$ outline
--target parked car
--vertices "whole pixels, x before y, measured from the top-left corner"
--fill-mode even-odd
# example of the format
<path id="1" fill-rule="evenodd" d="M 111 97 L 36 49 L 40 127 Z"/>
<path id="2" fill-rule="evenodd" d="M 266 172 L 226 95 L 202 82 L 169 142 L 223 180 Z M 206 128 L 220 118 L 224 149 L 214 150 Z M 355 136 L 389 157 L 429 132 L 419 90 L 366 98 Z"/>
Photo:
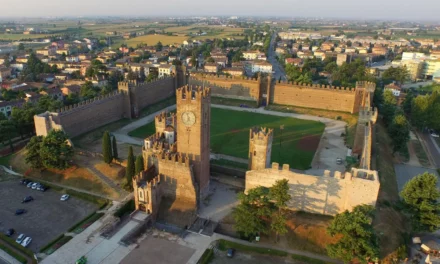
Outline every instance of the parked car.
<path id="1" fill-rule="evenodd" d="M 20 182 L 21 184 L 26 185 L 31 181 L 27 179 L 22 179 Z"/>
<path id="2" fill-rule="evenodd" d="M 47 189 L 44 185 L 40 184 L 37 188 L 36 190 L 41 191 L 45 191 Z"/>
<path id="3" fill-rule="evenodd" d="M 27 196 L 23 199 L 22 203 L 26 203 L 31 201 L 34 200 L 32 196 Z"/>
<path id="4" fill-rule="evenodd" d="M 27 212 L 25 209 L 17 209 L 15 213 L 15 215 L 19 215 L 23 214 Z"/>
<path id="5" fill-rule="evenodd" d="M 65 194 L 61 196 L 60 200 L 62 201 L 66 201 L 71 197 L 67 194 Z"/>
<path id="6" fill-rule="evenodd" d="M 15 232 L 15 230 L 11 228 L 9 229 L 5 232 L 6 236 L 11 237 Z"/>
<path id="7" fill-rule="evenodd" d="M 34 183 L 30 181 L 30 182 L 27 183 L 29 184 L 25 185 L 29 188 L 31 188 L 33 184 Z"/>
<path id="8" fill-rule="evenodd" d="M 24 234 L 20 234 L 15 241 L 16 243 L 21 244 L 23 241 L 25 237 L 25 235 Z"/>
<path id="9" fill-rule="evenodd" d="M 438 138 L 439 136 L 439 135 L 435 130 L 431 129 L 430 128 L 429 132 L 432 137 L 434 137 Z"/>
<path id="10" fill-rule="evenodd" d="M 32 239 L 31 237 L 26 237 L 21 243 L 22 246 L 25 247 L 26 247 L 31 243 Z"/>
<path id="11" fill-rule="evenodd" d="M 230 247 L 227 251 L 227 257 L 232 258 L 233 257 L 235 253 L 235 249 L 231 248 Z"/>
<path id="12" fill-rule="evenodd" d="M 343 163 L 343 162 L 342 158 L 338 158 L 337 157 L 336 162 L 338 165 L 342 165 Z"/>
<path id="13" fill-rule="evenodd" d="M 37 187 L 41 184 L 36 182 L 34 183 L 33 183 L 31 188 L 33 189 L 37 189 Z"/>

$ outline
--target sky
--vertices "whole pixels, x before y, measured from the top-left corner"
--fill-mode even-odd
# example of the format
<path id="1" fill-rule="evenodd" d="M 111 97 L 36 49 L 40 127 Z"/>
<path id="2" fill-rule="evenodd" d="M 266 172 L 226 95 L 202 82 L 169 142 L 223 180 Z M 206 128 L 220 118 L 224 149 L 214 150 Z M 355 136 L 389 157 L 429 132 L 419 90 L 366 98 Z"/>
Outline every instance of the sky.
<path id="1" fill-rule="evenodd" d="M 300 17 L 346 18 L 357 19 L 378 19 L 401 20 L 428 20 L 440 22 L 438 11 L 440 7 L 439 0 L 338 0 L 215 0 L 168 0 L 162 1 L 154 0 L 128 0 L 122 1 L 106 0 L 0 0 L 1 13 L 0 17 L 11 17 L 96 16 L 219 16 L 225 15 L 230 16 L 267 16 Z"/>

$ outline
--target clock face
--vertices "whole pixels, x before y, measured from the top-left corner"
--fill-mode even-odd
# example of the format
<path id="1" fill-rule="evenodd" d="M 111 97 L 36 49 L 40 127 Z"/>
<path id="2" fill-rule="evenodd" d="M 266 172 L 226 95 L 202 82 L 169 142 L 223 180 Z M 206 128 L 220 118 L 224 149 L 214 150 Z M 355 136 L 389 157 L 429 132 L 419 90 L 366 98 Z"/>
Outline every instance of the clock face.
<path id="1" fill-rule="evenodd" d="M 187 126 L 192 126 L 195 122 L 195 118 L 196 120 L 195 114 L 193 112 L 187 111 L 182 114 L 182 120 L 183 124 Z"/>

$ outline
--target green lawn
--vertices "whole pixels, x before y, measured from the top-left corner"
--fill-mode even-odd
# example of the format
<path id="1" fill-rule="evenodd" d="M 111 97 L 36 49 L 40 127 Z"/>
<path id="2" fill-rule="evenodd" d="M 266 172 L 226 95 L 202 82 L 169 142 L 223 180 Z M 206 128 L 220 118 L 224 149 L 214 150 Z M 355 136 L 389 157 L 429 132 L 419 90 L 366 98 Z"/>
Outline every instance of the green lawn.
<path id="1" fill-rule="evenodd" d="M 243 158 L 248 158 L 249 142 L 249 129 L 254 126 L 268 127 L 274 129 L 274 137 L 272 147 L 272 154 L 271 159 L 281 164 L 288 163 L 292 168 L 299 169 L 307 169 L 309 168 L 325 125 L 319 122 L 267 115 L 253 113 L 211 108 L 211 152 L 218 153 Z M 154 121 L 130 132 L 129 135 L 140 138 L 144 138 L 154 133 Z M 280 125 L 284 125 L 284 129 L 282 133 L 280 131 Z M 304 141 L 303 137 L 310 137 Z"/>

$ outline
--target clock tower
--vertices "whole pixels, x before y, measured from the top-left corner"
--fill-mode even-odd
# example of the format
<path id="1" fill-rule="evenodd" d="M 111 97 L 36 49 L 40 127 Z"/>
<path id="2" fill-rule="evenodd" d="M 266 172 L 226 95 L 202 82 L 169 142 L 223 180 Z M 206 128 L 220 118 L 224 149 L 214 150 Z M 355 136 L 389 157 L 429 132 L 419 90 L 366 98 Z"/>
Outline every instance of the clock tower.
<path id="1" fill-rule="evenodd" d="M 200 195 L 205 196 L 209 190 L 210 168 L 210 121 L 211 113 L 210 108 L 211 92 L 209 88 L 196 87 L 190 86 L 183 86 L 176 91 L 177 120 L 177 152 L 189 155 L 193 168 L 195 179 L 199 187 Z"/>

